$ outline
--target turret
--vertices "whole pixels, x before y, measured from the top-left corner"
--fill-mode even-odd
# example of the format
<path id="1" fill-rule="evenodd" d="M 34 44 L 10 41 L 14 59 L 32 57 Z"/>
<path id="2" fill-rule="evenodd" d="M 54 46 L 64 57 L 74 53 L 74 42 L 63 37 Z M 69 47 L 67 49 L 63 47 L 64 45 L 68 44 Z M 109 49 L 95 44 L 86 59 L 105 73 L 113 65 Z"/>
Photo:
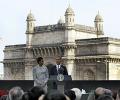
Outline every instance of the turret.
<path id="1" fill-rule="evenodd" d="M 30 46 L 31 48 L 32 42 L 32 38 L 34 34 L 33 35 L 34 31 L 35 24 L 34 21 L 35 21 L 34 17 L 31 12 L 30 12 L 27 17 L 26 22 L 27 20 L 27 25 L 26 36 L 27 40 L 26 38 L 26 43 L 29 49 Z"/>
<path id="2" fill-rule="evenodd" d="M 69 6 L 66 10 L 65 15 L 65 24 L 66 28 L 73 28 L 75 23 L 74 20 L 75 22 L 74 17 L 75 15 L 73 10 L 70 6 L 69 4 Z"/>
<path id="3" fill-rule="evenodd" d="M 65 64 L 67 68 L 68 72 L 68 74 L 72 76 L 73 80 L 74 78 L 74 64 L 75 58 L 74 60 L 75 56 L 75 46 L 76 48 L 75 40 L 76 36 L 75 27 L 75 20 L 74 19 L 75 15 L 73 10 L 70 6 L 69 4 L 69 6 L 66 10 L 65 15 L 65 39 L 63 44 L 62 45 L 64 49 L 64 55 L 65 59 L 68 59 L 66 60 L 65 60 Z"/>
<path id="4" fill-rule="evenodd" d="M 31 10 L 27 17 L 26 22 L 27 20 L 27 28 L 26 33 L 33 33 L 34 31 L 35 23 L 34 22 L 35 20 L 33 14 L 31 12 Z"/>
<path id="5" fill-rule="evenodd" d="M 96 16 L 94 21 L 95 25 L 95 30 L 98 38 L 99 35 L 103 35 L 104 34 L 103 29 L 103 19 L 100 15 L 98 11 L 98 14 Z"/>

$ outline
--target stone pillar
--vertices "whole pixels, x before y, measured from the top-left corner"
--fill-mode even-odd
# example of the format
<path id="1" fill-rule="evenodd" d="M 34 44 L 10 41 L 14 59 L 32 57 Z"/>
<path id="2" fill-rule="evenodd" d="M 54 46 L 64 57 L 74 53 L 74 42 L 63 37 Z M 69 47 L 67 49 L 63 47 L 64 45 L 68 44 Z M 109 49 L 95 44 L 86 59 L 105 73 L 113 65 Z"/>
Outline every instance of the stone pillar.
<path id="1" fill-rule="evenodd" d="M 74 57 L 73 59 L 69 58 L 68 58 L 64 61 L 66 61 L 66 65 L 68 72 L 69 76 L 70 74 L 73 80 L 74 78 Z"/>
<path id="2" fill-rule="evenodd" d="M 75 51 L 76 45 L 74 44 L 65 44 L 63 45 L 64 49 L 64 57 L 63 58 L 65 62 L 66 68 L 67 66 L 68 74 L 71 75 L 71 76 L 74 81 L 74 72 L 75 62 L 74 64 L 75 60 Z"/>
<path id="3" fill-rule="evenodd" d="M 33 79 L 32 68 L 34 64 L 33 62 L 34 62 L 33 56 L 33 52 L 32 49 L 28 48 L 26 48 L 26 49 L 25 53 L 26 51 L 25 56 L 25 80 L 32 80 Z"/>
<path id="4" fill-rule="evenodd" d="M 32 61 L 33 63 L 32 59 L 26 59 L 25 62 L 25 80 L 32 80 L 33 79 L 32 68 L 33 66 Z"/>

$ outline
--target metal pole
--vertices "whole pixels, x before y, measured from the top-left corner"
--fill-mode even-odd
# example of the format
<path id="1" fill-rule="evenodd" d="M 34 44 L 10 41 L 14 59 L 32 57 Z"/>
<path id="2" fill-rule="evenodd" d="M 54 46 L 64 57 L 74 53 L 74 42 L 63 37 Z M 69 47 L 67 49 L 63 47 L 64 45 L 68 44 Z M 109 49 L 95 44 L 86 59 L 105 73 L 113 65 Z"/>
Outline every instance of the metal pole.
<path id="1" fill-rule="evenodd" d="M 106 80 L 109 80 L 109 70 L 108 65 L 109 67 L 108 62 L 107 60 L 105 61 L 106 65 Z"/>
<path id="2" fill-rule="evenodd" d="M 106 69 L 106 80 L 108 80 L 107 77 L 107 61 L 105 61 L 106 67 L 105 65 Z"/>

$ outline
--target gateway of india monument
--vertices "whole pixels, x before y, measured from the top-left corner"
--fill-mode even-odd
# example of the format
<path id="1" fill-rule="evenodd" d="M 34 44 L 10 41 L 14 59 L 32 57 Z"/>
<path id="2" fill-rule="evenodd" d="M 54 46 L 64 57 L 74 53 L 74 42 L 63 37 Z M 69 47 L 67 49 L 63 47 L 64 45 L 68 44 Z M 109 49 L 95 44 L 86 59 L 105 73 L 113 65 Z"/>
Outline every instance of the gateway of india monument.
<path id="1" fill-rule="evenodd" d="M 55 63 L 55 57 L 58 55 L 62 56 L 63 62 L 66 65 L 69 75 L 71 75 L 73 80 L 120 80 L 120 39 L 111 38 L 107 37 L 104 37 L 103 23 L 103 19 L 100 15 L 99 13 L 95 16 L 94 23 L 94 27 L 82 25 L 75 23 L 75 14 L 73 10 L 69 5 L 65 12 L 65 22 L 61 17 L 57 23 L 56 24 L 50 25 L 49 24 L 44 26 L 35 26 L 35 19 L 32 13 L 30 12 L 27 17 L 26 21 L 27 23 L 26 30 L 25 34 L 26 34 L 26 44 L 10 45 L 5 46 L 4 51 L 4 58 L 3 62 L 4 68 L 4 79 L 7 80 L 31 80 L 33 79 L 32 74 L 32 67 L 36 65 L 36 58 L 40 56 L 44 57 L 45 65 L 47 65 L 49 69 L 53 63 L 54 65 Z"/>

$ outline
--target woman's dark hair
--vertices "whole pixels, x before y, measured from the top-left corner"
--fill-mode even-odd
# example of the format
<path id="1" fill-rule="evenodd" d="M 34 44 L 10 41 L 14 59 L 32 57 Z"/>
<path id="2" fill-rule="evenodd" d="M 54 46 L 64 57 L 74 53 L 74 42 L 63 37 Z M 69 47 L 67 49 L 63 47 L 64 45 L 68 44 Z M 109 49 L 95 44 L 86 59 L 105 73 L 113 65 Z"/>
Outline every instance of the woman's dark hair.
<path id="1" fill-rule="evenodd" d="M 42 57 L 38 57 L 36 60 L 38 64 L 39 62 L 40 61 L 44 59 Z"/>

